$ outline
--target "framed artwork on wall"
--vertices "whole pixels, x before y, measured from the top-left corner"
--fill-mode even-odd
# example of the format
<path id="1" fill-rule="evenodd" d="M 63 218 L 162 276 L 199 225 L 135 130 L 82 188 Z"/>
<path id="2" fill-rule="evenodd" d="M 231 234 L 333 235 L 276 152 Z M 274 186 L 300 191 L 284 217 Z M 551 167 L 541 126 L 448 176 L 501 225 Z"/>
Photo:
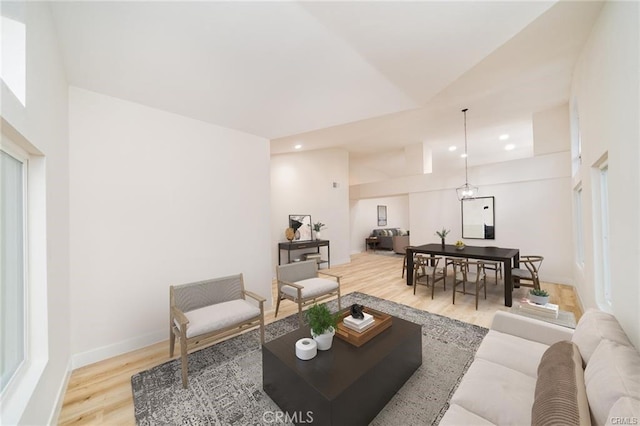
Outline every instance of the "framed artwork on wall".
<path id="1" fill-rule="evenodd" d="M 293 229 L 294 233 L 294 241 L 308 241 L 312 240 L 312 235 L 311 228 L 312 224 L 310 215 L 289 215 L 289 227 Z"/>
<path id="2" fill-rule="evenodd" d="M 387 224 L 387 207 L 383 205 L 378 205 L 377 208 L 378 226 L 386 226 Z"/>
<path id="3" fill-rule="evenodd" d="M 495 217 L 494 206 L 495 200 L 493 196 L 488 197 L 480 197 L 472 199 L 465 199 L 461 201 L 462 215 L 462 237 L 474 239 L 495 239 Z"/>

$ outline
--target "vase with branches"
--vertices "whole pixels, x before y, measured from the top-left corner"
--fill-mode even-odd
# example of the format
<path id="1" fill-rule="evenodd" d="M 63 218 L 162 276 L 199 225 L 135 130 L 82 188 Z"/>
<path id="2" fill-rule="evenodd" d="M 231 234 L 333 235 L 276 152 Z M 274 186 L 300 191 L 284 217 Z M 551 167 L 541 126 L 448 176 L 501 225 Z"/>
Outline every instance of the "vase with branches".
<path id="1" fill-rule="evenodd" d="M 326 226 L 324 223 L 317 221 L 319 222 L 316 222 L 311 225 L 315 235 L 315 239 L 317 240 L 320 239 L 320 231 Z"/>
<path id="2" fill-rule="evenodd" d="M 445 244 L 445 240 L 446 236 L 450 233 L 450 230 L 445 229 L 447 228 L 442 228 L 442 230 L 438 231 L 436 231 L 436 235 L 440 237 L 441 241 L 442 248 L 444 248 Z"/>

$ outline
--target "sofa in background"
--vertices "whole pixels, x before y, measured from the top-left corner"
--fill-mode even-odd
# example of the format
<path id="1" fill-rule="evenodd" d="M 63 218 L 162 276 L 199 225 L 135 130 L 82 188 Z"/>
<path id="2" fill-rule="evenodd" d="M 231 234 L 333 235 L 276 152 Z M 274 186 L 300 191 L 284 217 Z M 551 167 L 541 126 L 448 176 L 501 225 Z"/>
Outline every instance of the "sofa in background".
<path id="1" fill-rule="evenodd" d="M 399 228 L 382 228 L 378 229 L 374 229 L 369 236 L 377 238 L 379 242 L 376 248 L 379 249 L 394 250 L 398 253 L 403 254 L 405 253 L 404 249 L 409 243 L 409 231 Z"/>
<path id="2" fill-rule="evenodd" d="M 480 346 L 472 363 L 451 399 L 449 407 L 439 425 L 530 425 L 557 424 L 586 425 L 635 424 L 640 418 L 640 353 L 631 343 L 613 315 L 590 309 L 582 317 L 574 330 L 502 311 L 496 313 L 490 330 Z"/>

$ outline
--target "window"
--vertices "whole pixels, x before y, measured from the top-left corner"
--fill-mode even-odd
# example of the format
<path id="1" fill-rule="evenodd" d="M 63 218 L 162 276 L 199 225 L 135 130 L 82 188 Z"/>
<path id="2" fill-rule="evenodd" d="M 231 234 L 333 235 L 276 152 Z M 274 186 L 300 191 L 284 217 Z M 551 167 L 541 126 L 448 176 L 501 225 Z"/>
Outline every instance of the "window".
<path id="1" fill-rule="evenodd" d="M 596 300 L 600 309 L 606 311 L 610 311 L 612 306 L 610 268 L 609 231 L 609 209 L 608 162 L 608 154 L 606 153 L 592 166 L 591 177 L 593 195 L 594 255 L 594 267 L 596 290 Z"/>
<path id="2" fill-rule="evenodd" d="M 580 183 L 574 190 L 574 220 L 575 228 L 574 232 L 575 238 L 575 248 L 576 252 L 575 255 L 577 264 L 582 267 L 584 266 L 584 245 L 583 222 L 583 203 L 582 199 L 583 195 L 582 185 Z"/>
<path id="3" fill-rule="evenodd" d="M 0 118 L 2 132 L 0 136 L 0 339 L 0 416 L 3 424 L 17 424 L 24 412 L 33 392 L 41 378 L 49 357 L 48 348 L 46 223 L 46 161 L 42 153 L 5 120 Z"/>
<path id="4" fill-rule="evenodd" d="M 26 26 L 24 23 L 24 17 L 25 13 L 23 0 L 15 2 L 3 2 L 0 30 L 0 77 L 24 107 L 26 104 Z"/>
<path id="5" fill-rule="evenodd" d="M 11 379 L 25 360 L 25 279 L 26 275 L 25 254 L 25 184 L 26 168 L 24 157 L 10 154 L 3 149 L 0 153 L 0 248 L 1 272 L 0 279 L 0 366 L 1 370 L 0 385 L 0 391 L 4 390 Z"/>
<path id="6" fill-rule="evenodd" d="M 600 170 L 600 192 L 601 226 L 602 263 L 602 289 L 604 300 L 608 305 L 612 305 L 611 292 L 610 265 L 609 240 L 609 214 L 608 191 L 608 165 L 605 163 Z"/>

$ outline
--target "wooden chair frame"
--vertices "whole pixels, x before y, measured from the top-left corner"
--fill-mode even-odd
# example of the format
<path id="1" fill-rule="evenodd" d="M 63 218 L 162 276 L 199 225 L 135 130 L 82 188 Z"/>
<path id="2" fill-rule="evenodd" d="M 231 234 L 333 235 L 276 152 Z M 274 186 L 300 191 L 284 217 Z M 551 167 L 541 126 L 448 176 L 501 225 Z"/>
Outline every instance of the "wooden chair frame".
<path id="1" fill-rule="evenodd" d="M 416 294 L 416 289 L 417 285 L 424 285 L 432 287 L 431 296 L 434 300 L 435 284 L 439 281 L 443 281 L 443 290 L 446 290 L 446 286 L 445 271 L 438 272 L 438 264 L 442 257 L 436 256 L 426 256 L 416 255 L 414 258 L 413 291 L 414 295 Z M 426 284 L 421 283 L 420 278 L 426 278 Z"/>
<path id="2" fill-rule="evenodd" d="M 188 352 L 220 341 L 232 335 L 253 327 L 260 326 L 260 343 L 264 344 L 264 303 L 266 299 L 250 291 L 244 289 L 243 275 L 239 274 L 226 277 L 175 286 L 170 286 L 170 320 L 169 324 L 170 338 L 170 358 L 174 355 L 176 337 L 179 338 L 183 389 L 188 386 Z M 199 335 L 187 337 L 187 332 L 189 321 L 184 312 L 228 301 L 239 299 L 245 299 L 246 295 L 257 301 L 260 312 L 259 315 L 223 328 Z M 184 311 L 178 306 L 176 293 L 180 291 L 188 291 L 193 288 L 198 300 L 191 303 L 190 309 Z M 231 281 L 239 282 L 238 292 L 230 292 L 223 288 L 225 283 Z"/>
<path id="3" fill-rule="evenodd" d="M 319 271 L 317 262 L 314 259 L 309 261 L 299 262 L 276 266 L 278 293 L 274 318 L 277 317 L 280 301 L 284 299 L 290 300 L 298 305 L 299 326 L 303 326 L 303 307 L 332 297 L 337 295 L 338 307 L 341 310 L 340 284 L 341 276 L 325 272 Z M 330 276 L 336 280 L 338 285 L 337 289 L 329 292 L 311 297 L 303 298 L 302 295 L 303 286 L 287 280 L 281 277 L 284 271 L 291 268 L 304 268 L 310 271 L 310 266 L 304 264 L 311 264 L 315 265 L 315 271 L 299 279 L 316 278 L 320 275 Z M 286 285 L 297 289 L 297 296 L 293 297 L 283 292 L 282 287 Z"/>
<path id="4" fill-rule="evenodd" d="M 453 265 L 454 278 L 453 289 L 453 304 L 455 304 L 456 288 L 461 282 L 463 287 L 462 294 L 474 294 L 466 292 L 466 284 L 467 282 L 475 284 L 475 308 L 478 309 L 478 305 L 480 289 L 484 289 L 484 298 L 486 301 L 486 274 L 483 261 L 472 261 L 465 259 L 451 258 L 450 261 Z M 470 266 L 476 266 L 476 272 L 470 272 Z M 469 281 L 470 274 L 475 276 L 473 281 Z"/>
<path id="5" fill-rule="evenodd" d="M 512 278 L 511 289 L 513 290 L 517 278 L 519 282 L 519 286 L 530 287 L 540 290 L 539 270 L 544 259 L 544 256 L 534 255 L 528 255 L 526 256 L 520 256 L 519 263 L 524 265 L 527 269 L 517 268 L 512 268 Z M 529 276 L 525 276 L 526 271 L 528 270 Z M 523 283 L 524 279 L 528 282 Z"/>

